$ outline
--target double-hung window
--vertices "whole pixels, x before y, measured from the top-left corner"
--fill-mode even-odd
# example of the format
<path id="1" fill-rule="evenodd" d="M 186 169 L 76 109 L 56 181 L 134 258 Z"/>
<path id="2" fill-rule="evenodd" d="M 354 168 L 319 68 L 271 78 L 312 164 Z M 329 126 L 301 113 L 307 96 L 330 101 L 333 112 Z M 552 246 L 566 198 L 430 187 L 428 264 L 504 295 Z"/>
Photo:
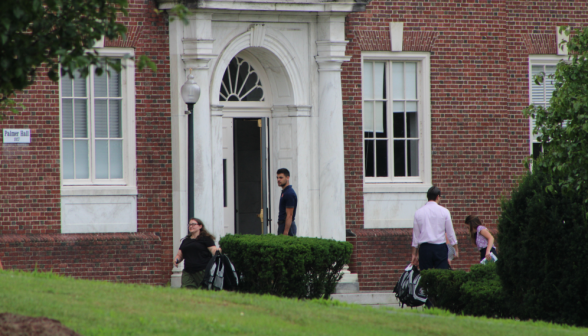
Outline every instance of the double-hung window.
<path id="1" fill-rule="evenodd" d="M 562 58 L 561 56 L 539 56 L 530 58 L 530 72 L 529 77 L 530 81 L 529 85 L 530 95 L 530 104 L 547 108 L 549 107 L 551 98 L 555 89 L 555 81 L 553 77 L 554 76 L 557 64 Z M 535 158 L 542 152 L 542 145 L 537 139 L 539 134 L 534 133 L 535 123 L 535 118 L 531 116 L 530 119 L 530 129 L 531 155 Z M 539 84 L 535 83 L 534 76 L 544 73 L 544 81 Z"/>
<path id="2" fill-rule="evenodd" d="M 126 52 L 122 50 L 114 53 L 110 52 L 111 61 L 117 62 L 123 66 L 120 73 L 107 66 L 101 75 L 97 75 L 93 66 L 89 74 L 85 79 L 76 73 L 74 79 L 63 75 L 60 81 L 61 109 L 62 181 L 64 186 L 124 186 L 134 184 L 132 176 L 134 172 L 134 85 L 133 74 L 129 74 L 133 62 L 122 57 Z"/>
<path id="3" fill-rule="evenodd" d="M 362 81 L 363 105 L 364 163 L 365 183 L 422 183 L 430 180 L 430 121 L 428 65 L 428 54 L 417 53 L 385 54 L 378 53 L 370 54 L 365 53 L 363 58 Z"/>

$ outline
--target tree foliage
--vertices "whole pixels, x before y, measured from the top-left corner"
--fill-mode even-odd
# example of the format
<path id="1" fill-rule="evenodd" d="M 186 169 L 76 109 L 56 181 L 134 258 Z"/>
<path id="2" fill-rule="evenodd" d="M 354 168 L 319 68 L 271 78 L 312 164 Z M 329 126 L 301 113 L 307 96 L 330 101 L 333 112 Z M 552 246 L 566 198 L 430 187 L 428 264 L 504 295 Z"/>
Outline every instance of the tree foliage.
<path id="1" fill-rule="evenodd" d="M 564 30 L 570 40 L 566 44 L 570 55 L 568 60 L 559 62 L 554 76 L 555 88 L 548 109 L 538 106 L 531 106 L 525 110 L 526 116 L 533 115 L 536 119 L 536 127 L 534 131 L 539 135 L 538 139 L 543 147 L 543 154 L 533 163 L 537 169 L 545 169 L 551 172 L 553 182 L 545 187 L 551 192 L 556 192 L 555 184 L 561 187 L 559 192 L 579 192 L 585 194 L 584 203 L 588 203 L 588 39 L 588 27 L 573 33 L 568 29 Z M 538 83 L 544 80 L 543 74 L 534 79 Z"/>
<path id="2" fill-rule="evenodd" d="M 90 64 L 96 65 L 96 71 L 99 75 L 103 70 L 98 53 L 89 51 L 102 36 L 111 40 L 125 37 L 126 29 L 122 23 L 117 22 L 118 15 L 127 15 L 127 0 L 2 0 L 0 4 L 0 119 L 6 107 L 14 104 L 12 98 L 16 91 L 22 90 L 33 83 L 40 66 L 46 65 L 48 69 L 47 76 L 54 81 L 59 80 L 59 64 L 61 64 L 61 75 L 72 75 L 78 68 L 84 77 L 88 73 Z M 119 71 L 117 64 L 109 64 Z"/>
<path id="3" fill-rule="evenodd" d="M 497 263 L 497 270 L 506 296 L 511 305 L 513 315 L 523 319 L 542 320 L 588 327 L 588 267 L 586 267 L 586 242 L 588 238 L 588 222 L 583 201 L 585 195 L 575 192 L 562 192 L 562 185 L 552 182 L 552 170 L 538 169 L 534 166 L 533 171 L 526 174 L 512 193 L 510 198 L 502 201 L 502 212 L 498 225 L 499 259 Z M 547 185 L 552 185 L 554 192 L 547 189 Z"/>
<path id="4" fill-rule="evenodd" d="M 90 49 L 103 37 L 112 40 L 126 37 L 126 27 L 119 21 L 120 17 L 128 15 L 128 0 L 0 0 L 0 122 L 5 115 L 5 111 L 9 109 L 16 113 L 14 97 L 16 92 L 24 89 L 35 81 L 38 69 L 42 66 L 46 66 L 48 70 L 46 74 L 52 81 L 59 80 L 59 68 L 61 64 L 61 75 L 68 75 L 72 78 L 74 71 L 79 71 L 83 77 L 87 76 L 91 65 L 95 65 L 96 74 L 100 75 L 109 66 L 116 71 L 120 71 L 120 63 L 101 58 L 98 52 Z M 177 4 L 170 11 L 172 20 L 176 17 L 186 24 L 189 11 L 183 4 Z M 157 69 L 155 64 L 147 55 L 141 55 L 136 63 L 139 70 L 147 66 L 153 71 Z M 155 9 L 157 15 L 163 12 Z"/>

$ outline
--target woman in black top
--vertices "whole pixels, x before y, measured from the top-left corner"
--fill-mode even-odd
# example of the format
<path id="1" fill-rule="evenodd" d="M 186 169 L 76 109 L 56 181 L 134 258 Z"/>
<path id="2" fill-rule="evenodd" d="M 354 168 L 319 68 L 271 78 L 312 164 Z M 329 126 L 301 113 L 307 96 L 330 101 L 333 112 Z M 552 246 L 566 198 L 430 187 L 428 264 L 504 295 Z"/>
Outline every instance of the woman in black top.
<path id="1" fill-rule="evenodd" d="M 182 272 L 182 288 L 200 288 L 204 277 L 205 269 L 209 261 L 216 252 L 217 248 L 214 242 L 215 237 L 206 230 L 202 221 L 196 218 L 189 219 L 188 234 L 182 241 L 174 262 L 175 268 L 183 260 L 185 260 L 184 269 Z"/>

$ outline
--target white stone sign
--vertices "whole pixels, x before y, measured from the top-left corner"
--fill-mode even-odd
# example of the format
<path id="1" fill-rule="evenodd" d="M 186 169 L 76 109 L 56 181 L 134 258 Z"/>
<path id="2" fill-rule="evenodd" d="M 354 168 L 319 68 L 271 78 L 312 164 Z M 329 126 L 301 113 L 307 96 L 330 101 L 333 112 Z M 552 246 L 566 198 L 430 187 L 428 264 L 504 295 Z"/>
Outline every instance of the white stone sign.
<path id="1" fill-rule="evenodd" d="M 30 134 L 31 134 L 30 129 L 3 129 L 3 142 L 6 143 L 30 143 L 31 139 Z"/>

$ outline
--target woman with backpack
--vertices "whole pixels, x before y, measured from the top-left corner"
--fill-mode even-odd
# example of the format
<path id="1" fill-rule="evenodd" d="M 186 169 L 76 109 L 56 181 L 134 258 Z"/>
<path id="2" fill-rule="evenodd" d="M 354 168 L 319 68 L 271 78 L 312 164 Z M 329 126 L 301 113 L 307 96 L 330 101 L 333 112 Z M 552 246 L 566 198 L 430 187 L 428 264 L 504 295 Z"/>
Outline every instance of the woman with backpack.
<path id="1" fill-rule="evenodd" d="M 184 269 L 182 272 L 182 288 L 190 288 L 194 289 L 201 288 L 205 273 L 206 266 L 216 251 L 221 249 L 215 246 L 215 237 L 206 230 L 202 221 L 196 218 L 190 218 L 188 226 L 188 235 L 182 241 L 179 249 L 174 261 L 174 266 L 177 267 L 180 262 L 185 260 Z"/>
<path id="2" fill-rule="evenodd" d="M 480 260 L 492 260 L 491 252 L 497 257 L 497 252 L 494 245 L 494 238 L 487 228 L 483 226 L 479 218 L 473 215 L 468 215 L 465 220 L 466 225 L 468 225 L 470 234 L 472 241 L 478 248 L 480 252 Z"/>

